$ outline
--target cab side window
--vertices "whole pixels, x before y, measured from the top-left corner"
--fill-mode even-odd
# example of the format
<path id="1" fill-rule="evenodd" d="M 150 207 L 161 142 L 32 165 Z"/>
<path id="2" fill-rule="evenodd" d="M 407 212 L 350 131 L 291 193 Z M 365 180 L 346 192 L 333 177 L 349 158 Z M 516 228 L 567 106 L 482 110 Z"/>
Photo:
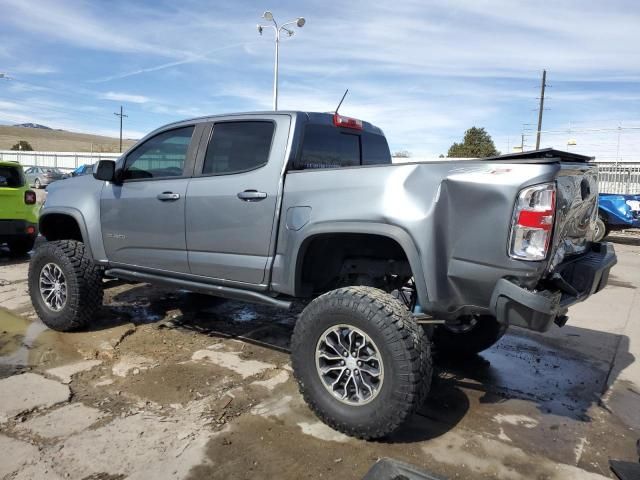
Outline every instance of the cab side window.
<path id="1" fill-rule="evenodd" d="M 267 164 L 274 132 L 274 123 L 267 121 L 238 121 L 236 122 L 223 122 L 214 124 L 210 140 L 208 145 L 203 167 L 202 174 L 207 175 L 224 175 L 245 172 L 259 168 Z"/>
<path id="2" fill-rule="evenodd" d="M 126 156 L 124 171 L 124 180 L 182 177 L 187 153 L 195 127 L 189 126 L 160 133 L 146 141 Z"/>

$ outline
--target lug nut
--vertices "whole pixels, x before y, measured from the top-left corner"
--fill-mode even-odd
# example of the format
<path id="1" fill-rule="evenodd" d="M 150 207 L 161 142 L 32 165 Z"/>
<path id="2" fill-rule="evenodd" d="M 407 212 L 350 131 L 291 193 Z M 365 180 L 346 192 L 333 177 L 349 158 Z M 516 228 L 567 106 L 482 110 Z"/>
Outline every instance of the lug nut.
<path id="1" fill-rule="evenodd" d="M 341 361 L 341 365 L 343 365 L 343 366 L 347 363 L 345 361 Z"/>
<path id="2" fill-rule="evenodd" d="M 362 366 L 362 361 L 359 361 L 357 362 L 358 366 Z"/>

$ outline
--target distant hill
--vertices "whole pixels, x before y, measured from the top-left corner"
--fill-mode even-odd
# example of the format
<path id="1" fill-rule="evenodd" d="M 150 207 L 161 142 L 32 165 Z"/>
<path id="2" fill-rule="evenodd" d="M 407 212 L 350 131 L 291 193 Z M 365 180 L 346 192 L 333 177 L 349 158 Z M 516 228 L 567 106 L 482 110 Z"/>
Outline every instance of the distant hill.
<path id="1" fill-rule="evenodd" d="M 110 137 L 72 132 L 61 130 L 55 130 L 45 126 L 29 123 L 18 126 L 6 126 L 0 125 L 0 150 L 8 150 L 20 140 L 27 140 L 34 150 L 42 151 L 75 152 L 118 152 L 119 146 L 119 139 Z M 134 144 L 136 140 L 123 139 L 123 151 Z"/>
<path id="2" fill-rule="evenodd" d="M 50 127 L 44 125 L 32 123 L 24 123 L 22 124 L 18 124 L 14 125 L 15 127 L 30 128 L 52 130 Z"/>

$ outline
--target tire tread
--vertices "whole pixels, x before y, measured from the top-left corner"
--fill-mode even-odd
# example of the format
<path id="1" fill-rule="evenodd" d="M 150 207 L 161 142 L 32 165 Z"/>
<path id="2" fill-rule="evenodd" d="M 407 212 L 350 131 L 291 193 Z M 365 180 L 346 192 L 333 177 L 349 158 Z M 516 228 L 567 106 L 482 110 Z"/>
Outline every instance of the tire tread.
<path id="1" fill-rule="evenodd" d="M 383 437 L 391 433 L 401 426 L 424 401 L 429 392 L 433 367 L 431 357 L 430 344 L 421 327 L 415 321 L 405 306 L 394 297 L 379 289 L 363 286 L 351 286 L 331 291 L 313 300 L 307 307 L 296 324 L 292 338 L 292 361 L 294 372 L 299 372 L 304 340 L 309 337 L 312 324 L 311 319 L 324 309 L 339 306 L 358 311 L 367 317 L 388 341 L 389 348 L 402 367 L 399 375 L 402 379 L 401 388 L 393 392 L 392 401 L 380 418 L 373 419 L 369 424 L 354 426 L 341 421 L 321 407 L 297 374 L 300 393 L 313 411 L 324 423 L 345 434 L 363 439 L 371 439 Z"/>

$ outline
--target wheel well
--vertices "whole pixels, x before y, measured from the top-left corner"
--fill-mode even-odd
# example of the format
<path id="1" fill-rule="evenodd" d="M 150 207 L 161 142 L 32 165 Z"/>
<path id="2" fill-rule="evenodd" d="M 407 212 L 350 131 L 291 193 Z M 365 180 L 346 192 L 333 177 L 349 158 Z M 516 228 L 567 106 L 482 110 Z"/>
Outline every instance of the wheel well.
<path id="1" fill-rule="evenodd" d="M 601 218 L 605 224 L 608 223 L 608 213 L 604 210 L 600 208 L 598 210 L 598 214 L 599 218 Z"/>
<path id="2" fill-rule="evenodd" d="M 78 223 L 72 216 L 64 214 L 48 214 L 40 220 L 40 232 L 48 241 L 61 240 L 72 240 L 83 241 L 82 234 Z"/>
<path id="3" fill-rule="evenodd" d="M 296 287 L 296 295 L 309 296 L 345 286 L 356 285 L 373 286 L 386 289 L 398 289 L 398 284 L 406 282 L 412 275 L 407 255 L 397 241 L 383 235 L 342 233 L 338 234 L 320 234 L 305 241 L 300 251 L 297 264 Z"/>

